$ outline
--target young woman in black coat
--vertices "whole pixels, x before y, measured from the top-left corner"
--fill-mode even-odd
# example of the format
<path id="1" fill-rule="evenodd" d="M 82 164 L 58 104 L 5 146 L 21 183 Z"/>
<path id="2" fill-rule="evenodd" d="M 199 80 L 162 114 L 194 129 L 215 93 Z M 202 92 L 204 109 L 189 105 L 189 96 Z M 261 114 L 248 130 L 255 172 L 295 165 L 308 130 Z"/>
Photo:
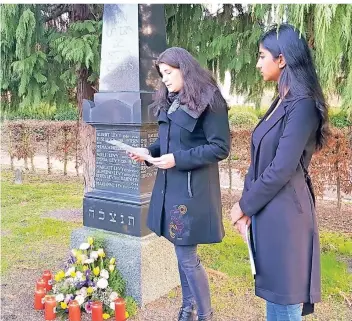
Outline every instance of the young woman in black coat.
<path id="1" fill-rule="evenodd" d="M 326 142 L 328 134 L 328 109 L 317 76 L 309 48 L 305 39 L 294 27 L 283 23 L 279 28 L 275 27 L 263 35 L 260 41 L 258 61 L 257 66 L 265 81 L 274 81 L 278 83 L 279 95 L 253 131 L 251 145 L 251 163 L 245 178 L 243 194 L 239 202 L 235 204 L 231 211 L 232 221 L 243 235 L 247 225 L 251 225 L 252 245 L 255 255 L 256 274 L 255 279 L 255 293 L 266 300 L 267 308 L 267 321 L 301 321 L 301 304 L 303 303 L 302 316 L 313 312 L 314 303 L 321 300 L 319 240 L 313 192 L 308 173 L 308 169 L 313 153 L 322 148 Z"/>
<path id="2" fill-rule="evenodd" d="M 174 47 L 166 50 L 157 59 L 156 66 L 162 81 L 154 102 L 157 112 L 159 128 L 158 138 L 149 148 L 139 150 L 156 158 L 154 165 L 159 167 L 151 199 L 147 223 L 148 227 L 159 236 L 163 236 L 175 245 L 183 296 L 183 303 L 178 317 L 178 321 L 187 321 L 196 320 L 195 305 L 196 303 L 199 321 L 212 320 L 213 313 L 211 307 L 210 293 L 207 275 L 197 255 L 197 245 L 221 242 L 224 236 L 219 177 L 218 162 L 228 157 L 230 146 L 230 133 L 228 119 L 228 107 L 214 79 L 208 71 L 204 70 L 188 51 L 182 48 Z M 130 154 L 131 158 L 138 161 L 144 161 L 143 157 Z"/>

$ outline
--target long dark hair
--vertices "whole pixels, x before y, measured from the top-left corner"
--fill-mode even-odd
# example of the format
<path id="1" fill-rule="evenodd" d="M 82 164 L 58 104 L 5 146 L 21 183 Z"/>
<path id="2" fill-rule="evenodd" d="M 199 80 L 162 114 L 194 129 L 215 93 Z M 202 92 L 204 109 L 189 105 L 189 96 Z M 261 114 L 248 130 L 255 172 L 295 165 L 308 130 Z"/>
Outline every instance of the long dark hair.
<path id="1" fill-rule="evenodd" d="M 292 97 L 302 96 L 314 98 L 320 117 L 320 124 L 316 136 L 316 145 L 317 149 L 321 149 L 326 143 L 329 135 L 328 118 L 328 106 L 325 100 L 317 75 L 309 47 L 304 37 L 291 25 L 282 23 L 279 27 L 275 26 L 265 33 L 260 40 L 260 44 L 271 53 L 274 58 L 278 58 L 280 54 L 285 58 L 286 64 L 281 73 L 278 85 L 279 94 L 282 99 L 285 95 L 285 91 L 288 89 L 288 95 Z"/>
<path id="2" fill-rule="evenodd" d="M 160 76 L 162 77 L 159 68 L 160 63 L 164 63 L 172 67 L 180 69 L 183 79 L 183 87 L 178 94 L 181 104 L 187 105 L 190 110 L 201 112 L 209 106 L 213 109 L 221 105 L 227 105 L 225 100 L 221 94 L 215 79 L 210 73 L 210 72 L 202 68 L 196 59 L 185 49 L 178 47 L 171 47 L 161 53 L 156 62 L 156 68 Z M 157 111 L 161 108 L 167 108 L 168 104 L 168 98 L 169 94 L 167 88 L 164 83 L 160 81 L 159 90 L 155 93 L 153 106 L 156 107 Z"/>

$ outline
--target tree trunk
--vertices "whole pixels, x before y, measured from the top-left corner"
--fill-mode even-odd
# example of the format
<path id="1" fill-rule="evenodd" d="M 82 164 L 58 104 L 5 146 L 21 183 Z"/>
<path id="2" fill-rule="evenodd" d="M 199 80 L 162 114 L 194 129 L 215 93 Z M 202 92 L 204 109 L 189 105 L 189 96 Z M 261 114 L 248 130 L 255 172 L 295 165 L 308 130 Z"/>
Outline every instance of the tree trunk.
<path id="1" fill-rule="evenodd" d="M 52 173 L 51 172 L 50 155 L 50 134 L 48 130 L 47 135 L 48 135 L 46 139 L 46 144 L 47 158 L 47 162 L 48 174 Z"/>
<path id="2" fill-rule="evenodd" d="M 95 129 L 94 127 L 83 122 L 82 117 L 82 105 L 83 99 L 93 99 L 94 90 L 87 80 L 88 76 L 88 70 L 84 68 L 79 70 L 79 77 L 77 89 L 77 99 L 79 111 L 79 119 L 77 125 L 79 129 L 80 136 L 81 150 L 81 155 L 83 172 L 84 182 L 84 193 L 91 191 L 94 187 L 95 163 L 95 146 L 96 142 Z"/>
<path id="3" fill-rule="evenodd" d="M 32 155 L 30 156 L 31 164 L 31 171 L 34 172 L 35 172 L 34 159 L 34 155 Z"/>
<path id="4" fill-rule="evenodd" d="M 91 191 L 94 187 L 95 163 L 95 128 L 84 123 L 82 119 L 82 107 L 83 99 L 93 100 L 94 91 L 91 85 L 88 81 L 89 74 L 89 70 L 82 65 L 82 68 L 77 71 L 78 75 L 77 92 L 76 96 L 79 113 L 79 118 L 77 122 L 77 126 L 79 130 L 80 143 L 81 147 L 81 155 L 83 172 L 84 182 L 84 193 Z M 88 4 L 74 4 L 71 18 L 74 22 L 83 21 L 89 18 L 90 13 Z"/>
<path id="5" fill-rule="evenodd" d="M 339 166 L 339 154 L 340 144 L 339 140 L 337 140 L 336 149 L 336 154 L 335 169 L 337 177 L 336 179 L 337 197 L 337 207 L 340 214 L 341 211 L 341 180 Z"/>
<path id="6" fill-rule="evenodd" d="M 67 174 L 67 170 L 68 156 L 68 150 L 67 145 L 68 147 L 67 136 L 67 131 L 68 130 L 64 129 L 64 176 L 68 175 Z"/>

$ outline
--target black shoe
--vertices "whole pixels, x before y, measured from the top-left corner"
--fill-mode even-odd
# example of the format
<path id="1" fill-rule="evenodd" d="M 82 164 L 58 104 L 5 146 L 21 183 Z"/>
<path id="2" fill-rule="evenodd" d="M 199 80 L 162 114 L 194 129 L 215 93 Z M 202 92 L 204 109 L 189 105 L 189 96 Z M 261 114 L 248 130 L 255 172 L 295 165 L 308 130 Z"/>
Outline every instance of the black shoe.
<path id="1" fill-rule="evenodd" d="M 181 307 L 178 316 L 178 321 L 195 321 L 197 320 L 195 307 L 193 304 L 192 306 L 186 307 Z"/>
<path id="2" fill-rule="evenodd" d="M 207 317 L 198 317 L 198 321 L 214 321 L 214 320 L 213 316 L 214 318 L 213 312 Z"/>

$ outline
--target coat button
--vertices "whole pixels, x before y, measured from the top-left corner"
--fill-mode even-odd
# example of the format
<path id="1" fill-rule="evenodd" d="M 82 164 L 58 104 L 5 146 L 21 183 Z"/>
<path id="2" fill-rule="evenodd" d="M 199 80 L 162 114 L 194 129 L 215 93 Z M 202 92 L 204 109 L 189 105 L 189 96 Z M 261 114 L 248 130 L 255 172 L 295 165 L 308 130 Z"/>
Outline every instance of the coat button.
<path id="1" fill-rule="evenodd" d="M 166 171 L 167 170 L 163 170 L 163 174 L 165 175 Z"/>
<path id="2" fill-rule="evenodd" d="M 162 189 L 161 194 L 164 194 L 164 191 Z"/>

